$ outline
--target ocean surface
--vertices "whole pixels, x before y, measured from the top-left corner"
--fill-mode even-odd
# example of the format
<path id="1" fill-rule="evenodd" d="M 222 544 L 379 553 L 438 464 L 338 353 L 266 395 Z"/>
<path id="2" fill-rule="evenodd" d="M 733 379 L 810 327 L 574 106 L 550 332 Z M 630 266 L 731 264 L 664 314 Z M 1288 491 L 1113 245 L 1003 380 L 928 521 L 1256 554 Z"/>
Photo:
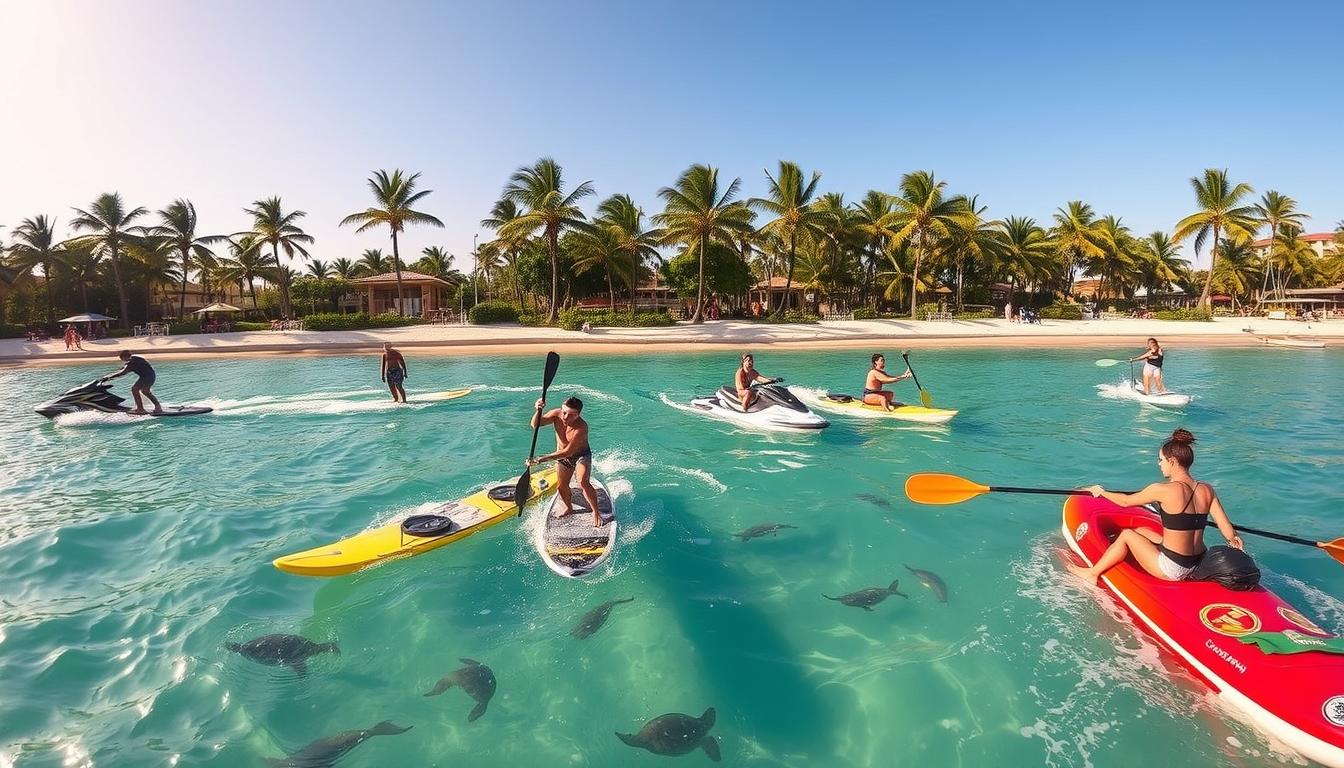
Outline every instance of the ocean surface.
<path id="1" fill-rule="evenodd" d="M 954 507 L 917 507 L 902 496 L 904 478 L 914 471 L 949 471 L 989 485 L 1133 487 L 1158 479 L 1154 450 L 1177 425 L 1198 435 L 1196 476 L 1217 486 L 1235 522 L 1323 539 L 1344 535 L 1343 355 L 1337 350 L 1169 350 L 1167 384 L 1196 398 L 1180 413 L 1102 396 L 1096 385 L 1118 383 L 1129 371 L 1093 362 L 1137 353 L 1134 349 L 917 351 L 911 358 L 937 405 L 962 409 L 947 428 L 835 417 L 821 434 L 756 433 L 711 420 L 683 403 L 730 380 L 737 354 L 564 356 L 548 402 L 576 394 L 591 425 L 596 474 L 613 490 L 622 532 L 614 561 L 587 580 L 562 580 L 540 564 L 526 529 L 538 512 L 428 554 L 341 578 L 304 578 L 275 570 L 273 557 L 329 542 L 517 475 L 528 450 L 530 410 L 540 388 L 542 357 L 429 357 L 408 349 L 411 393 L 474 387 L 465 399 L 394 407 L 378 384 L 378 356 L 159 361 L 157 390 L 164 402 L 213 405 L 209 416 L 156 420 L 83 413 L 50 421 L 31 412 L 37 402 L 114 369 L 113 365 L 0 368 L 0 768 L 95 766 L 260 766 L 322 738 L 388 721 L 411 731 L 371 738 L 340 759 L 339 766 L 709 766 L 704 751 L 670 759 L 628 746 L 616 737 L 668 712 L 697 716 L 713 706 L 724 766 L 1264 766 L 1294 763 L 1282 749 L 1224 712 L 1108 599 L 1064 574 L 1059 561 L 1059 498 L 991 495 Z M 1248 538 L 1269 585 L 1325 628 L 1344 633 L 1344 568 L 1317 550 Z M 862 386 L 868 353 L 758 351 L 758 369 L 795 387 L 852 391 Z M 308 661 L 307 673 L 255 663 L 225 647 L 277 632 L 340 646 Z M 493 669 L 498 688 L 483 717 L 467 722 L 474 703 L 461 688 L 423 696 L 468 657 Z M 869 612 L 823 598 L 893 583 L 909 597 L 891 596 Z M 576 640 L 569 631 L 590 607 L 631 596 L 591 638 Z M 943 604 L 905 566 L 937 572 L 950 592 Z M 747 542 L 733 534 L 765 522 L 796 526 Z"/>

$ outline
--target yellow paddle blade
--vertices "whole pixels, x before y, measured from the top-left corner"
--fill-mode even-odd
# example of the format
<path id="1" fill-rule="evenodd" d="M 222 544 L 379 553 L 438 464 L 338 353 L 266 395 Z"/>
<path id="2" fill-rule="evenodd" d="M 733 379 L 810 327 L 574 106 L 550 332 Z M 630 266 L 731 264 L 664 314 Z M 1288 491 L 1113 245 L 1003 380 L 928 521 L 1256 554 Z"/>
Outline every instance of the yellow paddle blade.
<path id="1" fill-rule="evenodd" d="M 1322 549 L 1334 559 L 1344 565 L 1344 538 L 1338 538 L 1329 542 L 1317 542 L 1317 546 Z"/>
<path id="2" fill-rule="evenodd" d="M 917 473 L 909 476 L 905 484 L 905 492 L 908 498 L 917 503 L 933 505 L 947 505 L 959 503 L 989 492 L 991 487 L 973 482 L 955 475 L 940 473 Z"/>
<path id="3" fill-rule="evenodd" d="M 930 392 L 926 389 L 922 389 L 920 392 L 921 403 L 926 408 L 933 408 L 933 400 Z"/>

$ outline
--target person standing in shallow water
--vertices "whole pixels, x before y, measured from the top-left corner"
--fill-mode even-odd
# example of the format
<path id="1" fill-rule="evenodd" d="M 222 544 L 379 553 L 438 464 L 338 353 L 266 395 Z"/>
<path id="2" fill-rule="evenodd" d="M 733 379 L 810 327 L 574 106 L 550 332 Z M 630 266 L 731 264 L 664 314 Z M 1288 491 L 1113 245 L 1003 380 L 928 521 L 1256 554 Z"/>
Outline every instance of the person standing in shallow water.
<path id="1" fill-rule="evenodd" d="M 381 360 L 381 378 L 388 386 L 394 402 L 406 403 L 406 396 L 403 385 L 404 380 L 408 378 L 408 371 L 405 359 L 400 352 L 394 349 L 391 343 L 386 343 L 382 346 L 384 350 Z"/>
<path id="2" fill-rule="evenodd" d="M 1168 581 L 1182 581 L 1188 578 L 1207 550 L 1202 537 L 1210 516 L 1231 547 L 1243 550 L 1243 542 L 1230 522 L 1215 490 L 1209 484 L 1195 480 L 1188 471 L 1195 459 L 1193 447 L 1196 438 L 1188 430 L 1179 427 L 1158 451 L 1158 467 L 1167 481 L 1151 484 L 1134 495 L 1103 490 L 1099 485 L 1088 486 L 1087 491 L 1122 507 L 1132 507 L 1152 504 L 1160 516 L 1162 525 L 1161 532 L 1142 527 L 1123 530 L 1097 562 L 1090 568 L 1073 564 L 1067 565 L 1068 570 L 1093 584 L 1109 569 L 1123 561 L 1131 554 L 1143 570 L 1152 575 Z"/>

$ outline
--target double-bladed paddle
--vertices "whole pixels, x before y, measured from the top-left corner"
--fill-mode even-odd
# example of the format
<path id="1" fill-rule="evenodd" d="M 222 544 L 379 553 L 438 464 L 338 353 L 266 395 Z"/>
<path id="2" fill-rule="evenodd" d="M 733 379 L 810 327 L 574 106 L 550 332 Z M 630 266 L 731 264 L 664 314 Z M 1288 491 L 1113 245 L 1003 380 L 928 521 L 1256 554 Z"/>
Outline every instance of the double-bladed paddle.
<path id="1" fill-rule="evenodd" d="M 912 375 L 914 381 L 919 389 L 921 402 L 925 408 L 933 408 L 933 400 L 930 392 L 921 386 L 908 358 L 908 351 L 902 353 L 902 357 Z"/>
<path id="2" fill-rule="evenodd" d="M 553 381 L 557 371 L 560 360 L 559 355 L 554 352 L 548 352 L 546 359 L 540 400 L 541 404 L 537 405 L 537 421 L 533 434 L 528 459 L 529 463 L 535 456 L 535 452 L 541 421 L 539 417 L 543 410 L 547 391 Z M 520 512 L 531 495 L 531 468 L 529 464 L 519 478 L 515 490 L 514 500 Z"/>
<path id="3" fill-rule="evenodd" d="M 987 493 L 1014 493 L 1077 496 L 1089 496 L 1091 492 L 1081 489 L 1048 489 L 983 485 L 955 475 L 943 473 L 919 473 L 908 476 L 905 485 L 905 494 L 916 503 L 934 505 L 948 505 L 960 503 Z M 1344 538 L 1323 542 L 1234 524 L 1233 528 L 1240 532 L 1294 544 L 1319 548 L 1340 563 L 1344 563 Z M 1217 527 L 1211 520 L 1206 526 Z"/>

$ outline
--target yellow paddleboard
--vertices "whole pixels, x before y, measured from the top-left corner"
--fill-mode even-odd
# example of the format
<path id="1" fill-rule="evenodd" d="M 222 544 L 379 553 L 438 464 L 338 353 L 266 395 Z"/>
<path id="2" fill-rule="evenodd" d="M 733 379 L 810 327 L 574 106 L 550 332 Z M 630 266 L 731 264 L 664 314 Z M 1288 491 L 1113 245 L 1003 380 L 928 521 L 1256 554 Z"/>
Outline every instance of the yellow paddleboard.
<path id="1" fill-rule="evenodd" d="M 459 398 L 470 394 L 473 390 L 469 388 L 439 392 L 419 394 L 412 395 L 407 399 L 412 402 L 445 401 Z"/>
<path id="2" fill-rule="evenodd" d="M 957 410 L 942 409 L 911 405 L 902 405 L 889 412 L 882 406 L 867 404 L 856 398 L 845 402 L 833 399 L 827 395 L 822 395 L 816 400 L 820 406 L 835 411 L 868 417 L 887 418 L 921 423 L 938 424 L 946 423 L 958 414 Z"/>
<path id="3" fill-rule="evenodd" d="M 304 576 L 334 576 L 348 574 L 393 559 L 415 556 L 460 540 L 516 516 L 519 510 L 513 500 L 515 480 L 484 489 L 461 500 L 448 503 L 432 512 L 451 520 L 451 526 L 444 534 L 432 536 L 417 536 L 403 532 L 401 519 L 334 543 L 280 557 L 273 561 L 274 566 L 283 571 Z M 532 489 L 531 501 L 550 495 L 556 490 L 556 472 L 553 468 L 532 473 L 531 479 Z"/>

